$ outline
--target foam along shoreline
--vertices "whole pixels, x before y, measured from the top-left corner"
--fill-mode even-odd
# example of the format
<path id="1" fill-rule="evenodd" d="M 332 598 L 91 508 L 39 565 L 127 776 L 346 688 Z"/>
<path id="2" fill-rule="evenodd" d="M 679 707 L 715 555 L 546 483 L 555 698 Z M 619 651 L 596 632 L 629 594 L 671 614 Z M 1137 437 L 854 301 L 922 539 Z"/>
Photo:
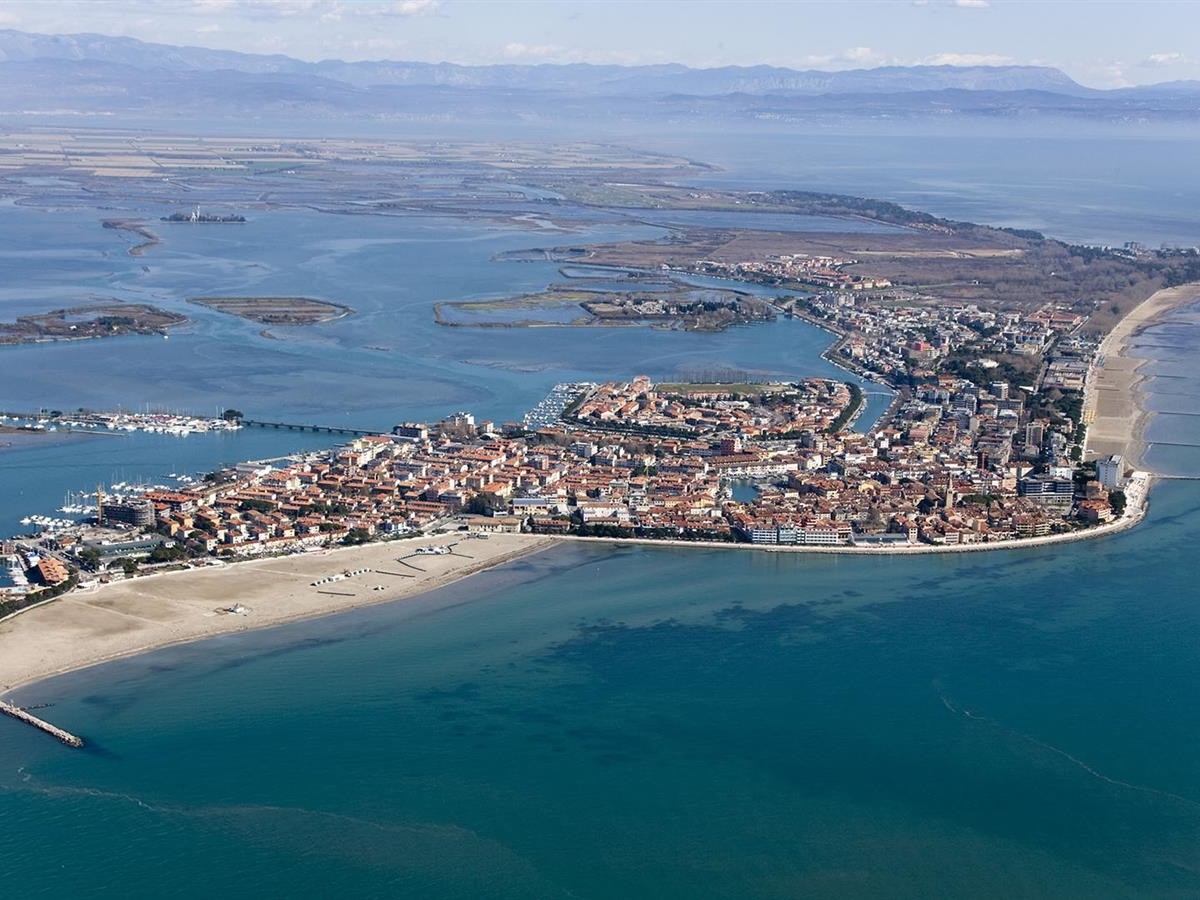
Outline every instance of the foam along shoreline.
<path id="1" fill-rule="evenodd" d="M 540 535 L 493 534 L 486 540 L 464 540 L 456 535 L 387 542 L 150 575 L 76 591 L 0 620 L 0 694 L 50 677 L 167 646 L 333 614 L 370 605 L 409 598 L 538 551 L 554 542 Z M 414 554 L 418 548 L 454 544 L 453 554 Z M 333 576 L 342 577 L 320 584 L 312 583 Z"/>
<path id="2" fill-rule="evenodd" d="M 1130 355 L 1132 339 L 1172 310 L 1200 300 L 1200 281 L 1157 291 L 1123 317 L 1101 343 L 1097 356 L 1097 365 L 1088 381 L 1084 404 L 1085 414 L 1091 416 L 1086 439 L 1086 459 L 1118 454 L 1123 456 L 1127 465 L 1142 466 L 1146 448 L 1144 434 L 1150 418 L 1140 386 L 1145 377 L 1139 371 L 1149 358 Z"/>

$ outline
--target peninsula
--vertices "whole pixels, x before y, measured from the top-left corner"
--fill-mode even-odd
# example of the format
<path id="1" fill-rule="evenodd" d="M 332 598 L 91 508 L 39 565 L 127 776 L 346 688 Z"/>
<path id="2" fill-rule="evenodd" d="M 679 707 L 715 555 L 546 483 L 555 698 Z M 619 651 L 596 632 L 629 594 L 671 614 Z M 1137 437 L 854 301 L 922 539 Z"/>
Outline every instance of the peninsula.
<path id="1" fill-rule="evenodd" d="M 866 450 L 861 437 L 841 436 L 856 399 L 848 386 L 814 380 L 793 385 L 654 385 L 640 378 L 625 385 L 563 387 L 534 413 L 565 421 L 560 428 L 539 428 L 518 442 L 460 413 L 437 426 L 400 425 L 392 437 L 363 438 L 336 452 L 326 464 L 257 471 L 234 483 L 145 498 L 162 516 L 163 531 L 189 542 L 219 523 L 226 552 L 197 567 L 117 580 L 90 579 L 81 588 L 65 566 L 44 566 L 68 593 L 0 620 L 0 684 L 6 692 L 42 678 L 168 645 L 405 598 L 549 546 L 555 538 L 519 532 L 523 522 L 549 521 L 551 533 L 606 518 L 624 528 L 613 494 L 632 487 L 645 493 L 629 509 L 643 509 L 655 495 L 669 515 L 688 523 L 699 509 L 717 532 L 721 478 L 705 481 L 707 465 L 726 475 L 755 476 L 758 467 L 784 465 L 789 484 L 818 445 Z M 833 517 L 817 528 L 818 546 L 780 546 L 781 524 L 773 519 L 774 543 L 759 549 L 865 553 L 958 551 L 1076 539 L 1127 527 L 1142 517 L 1148 481 L 1140 472 L 1127 484 L 1128 502 L 1123 514 L 1105 525 L 1013 541 L 982 509 L 1019 510 L 1021 501 L 967 498 L 952 474 L 938 510 L 935 477 L 922 497 L 934 501 L 917 525 L 917 542 L 908 529 L 897 544 L 836 547 L 841 527 Z M 1096 391 L 1129 391 L 1133 385 L 1120 361 L 1130 335 L 1176 305 L 1200 301 L 1200 284 L 1158 293 L 1132 313 L 1128 325 L 1103 345 Z M 799 426 L 800 441 L 780 457 L 716 438 L 717 458 L 653 455 L 657 440 L 679 449 L 714 438 L 730 420 L 758 430 L 756 438 L 770 448 Z M 1105 414 L 1104 450 L 1134 456 L 1140 417 L 1135 394 L 1117 413 Z M 547 498 L 502 496 L 520 445 L 526 449 L 517 474 L 555 488 L 573 514 L 554 516 Z M 418 536 L 421 527 L 462 521 L 465 532 L 367 543 L 373 523 L 364 510 L 380 502 L 392 509 L 381 535 Z M 447 488 L 441 466 L 451 458 L 464 473 L 459 496 L 473 492 L 459 515 L 450 515 L 449 497 L 418 499 Z M 615 430 L 569 431 L 566 421 L 615 419 L 625 418 Z M 311 533 L 271 534 L 290 513 Z M 631 468 L 619 448 L 634 440 L 641 442 L 641 460 Z M 662 463 L 666 479 L 652 492 L 651 458 Z M 844 488 L 829 491 L 827 475 L 815 499 L 835 502 Z M 796 491 L 767 491 L 768 503 L 800 498 Z M 985 543 L 961 540 L 963 523 L 977 529 Z M 1095 481 L 1085 483 L 1084 500 L 1102 498 Z M 232 565 L 226 559 L 265 552 L 266 557 Z M 587 467 L 559 465 L 590 453 Z M 406 499 L 400 483 L 424 488 Z M 732 521 L 755 523 L 742 509 Z M 687 489 L 713 483 L 717 491 Z M 200 509 L 205 492 L 215 501 Z M 931 543 L 920 541 L 923 526 Z"/>
<path id="2" fill-rule="evenodd" d="M 507 298 L 428 302 L 439 323 L 459 327 L 637 324 L 706 331 L 798 317 L 833 334 L 826 358 L 847 372 L 845 379 L 770 381 L 748 372 L 706 373 L 662 383 L 630 374 L 605 384 L 561 384 L 520 422 L 494 423 L 463 412 L 429 423 L 405 422 L 319 455 L 270 465 L 243 464 L 177 488 L 97 499 L 97 521 L 60 527 L 0 548 L 0 557 L 29 584 L 4 588 L 4 611 L 27 610 L 0 625 L 0 683 L 13 684 L 153 646 L 396 598 L 556 540 L 617 540 L 826 553 L 926 553 L 1027 546 L 1104 534 L 1139 521 L 1148 482 L 1139 465 L 1137 367 L 1127 358 L 1129 337 L 1160 310 L 1193 299 L 1200 266 L 1195 248 L 1076 247 L 1033 232 L 957 222 L 865 198 L 791 191 L 739 191 L 686 185 L 701 169 L 687 160 L 594 146 L 506 147 L 372 143 L 229 143 L 219 171 L 188 166 L 160 141 L 139 139 L 137 158 L 125 158 L 127 139 L 93 134 L 81 156 L 22 151 L 13 171 L 40 176 L 68 173 L 87 185 L 86 203 L 115 209 L 175 207 L 180 186 L 226 185 L 223 202 L 261 211 L 320 202 L 320 213 L 347 217 L 432 215 L 558 234 L 547 246 L 501 251 L 494 265 L 556 261 L 562 280 Z M 350 307 L 306 296 L 189 296 L 191 303 L 266 324 L 309 325 L 348 314 Z M 567 243 L 580 222 L 606 221 L 639 238 L 582 246 Z M 57 311 L 39 327 L 89 337 L 74 308 Z M 888 394 L 891 405 L 864 434 L 853 429 L 873 393 Z M 111 219 L 106 227 L 153 239 L 137 219 Z M 407 553 L 430 545 L 453 549 L 401 565 Z M 123 323 L 99 319 L 99 332 L 122 333 Z M 222 427 L 235 427 L 242 415 L 230 409 Z M 14 180 L 17 193 L 45 190 Z M 434 160 L 446 177 L 426 178 Z"/>
<path id="3" fill-rule="evenodd" d="M 8 692 L 44 678 L 173 644 L 338 612 L 357 607 L 408 598 L 551 545 L 554 538 L 517 532 L 510 517 L 474 516 L 467 526 L 475 541 L 461 535 L 353 544 L 364 534 L 343 534 L 340 548 L 262 558 L 232 565 L 217 558 L 195 568 L 104 583 L 93 580 L 85 587 L 0 619 L 0 690 Z M 1112 391 L 1116 400 L 1130 403 L 1109 421 L 1103 449 L 1133 456 L 1143 415 L 1130 413 L 1139 397 L 1115 395 L 1133 388 L 1121 360 L 1131 334 L 1176 306 L 1200 300 L 1200 283 L 1156 294 L 1131 314 L 1127 325 L 1105 344 L 1096 390 Z M 397 426 L 395 439 L 363 439 L 338 452 L 337 459 L 355 469 L 348 485 L 356 497 L 370 496 L 371 454 L 390 446 L 414 446 L 429 436 L 426 426 Z M 802 393 L 807 403 L 788 403 L 787 410 L 808 409 L 805 432 L 827 434 L 850 406 L 850 392 L 832 383 L 810 383 Z M 541 403 L 540 414 L 569 418 L 594 414 L 616 398 L 616 384 L 601 391 L 575 386 Z M 1129 486 L 1127 514 L 1105 527 L 1026 540 L 1027 545 L 1099 534 L 1137 522 L 1145 508 L 1146 479 L 1137 474 Z M 502 477 L 505 454 L 489 439 L 490 452 L 475 451 L 463 456 Z M 427 479 L 433 461 L 411 453 L 404 472 Z M 760 424 L 772 438 L 795 424 L 782 414 Z M 290 477 L 277 471 L 257 475 L 260 488 L 285 487 Z M 720 425 L 692 413 L 682 421 L 697 435 Z M 712 394 L 711 389 L 671 385 L 666 394 L 688 398 Z M 737 394 L 796 394 L 796 390 L 743 385 Z M 554 469 L 545 454 L 535 454 L 531 463 L 552 482 Z M 192 496 L 154 498 L 165 509 L 191 502 Z M 444 424 L 462 431 L 476 426 L 461 415 Z M 925 546 L 934 551 L 974 550 L 988 545 Z M 355 512 L 349 505 L 338 512 L 326 505 L 325 521 Z M 575 452 L 589 448 L 555 441 L 543 444 Z M 436 506 L 411 503 L 413 514 L 437 512 Z M 275 503 L 245 504 L 247 513 L 274 507 Z M 653 385 L 636 381 L 631 388 L 646 393 Z M 809 551 L 839 552 L 835 547 L 803 547 Z M 947 497 L 957 497 L 953 479 L 948 481 Z M 840 552 L 881 552 L 847 547 Z M 728 415 L 742 406 L 719 407 Z M 577 489 L 588 482 L 567 478 Z M 787 550 L 775 544 L 762 550 Z M 901 552 L 919 550 L 910 543 Z"/>

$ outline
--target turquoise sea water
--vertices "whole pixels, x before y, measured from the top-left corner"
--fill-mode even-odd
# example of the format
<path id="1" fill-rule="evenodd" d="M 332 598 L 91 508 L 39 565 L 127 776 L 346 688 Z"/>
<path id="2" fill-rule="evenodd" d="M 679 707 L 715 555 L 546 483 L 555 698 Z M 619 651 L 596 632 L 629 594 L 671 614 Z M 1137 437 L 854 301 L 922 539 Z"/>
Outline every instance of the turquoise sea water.
<path id="1" fill-rule="evenodd" d="M 53 703 L 46 716 L 88 737 L 88 748 L 74 752 L 19 724 L 0 720 L 0 881 L 6 897 L 840 897 L 1192 897 L 1200 893 L 1200 626 L 1194 548 L 1200 536 L 1200 482 L 1157 484 L 1146 523 L 1122 535 L 1046 548 L 894 559 L 587 545 L 560 547 L 415 599 L 327 619 L 177 647 L 19 690 L 21 703 Z M 601 375 L 639 361 L 667 372 L 676 364 L 764 359 L 772 365 L 818 366 L 819 333 L 742 329 L 709 343 L 707 336 L 653 334 L 562 344 L 541 332 L 548 369 L 534 367 L 538 345 L 493 348 L 492 366 L 456 362 L 486 343 L 439 349 L 430 325 L 391 316 L 367 289 L 363 310 L 388 326 L 410 361 L 359 372 L 354 361 L 371 358 L 352 322 L 267 348 L 258 369 L 222 346 L 260 348 L 248 324 L 199 315 L 193 341 L 148 342 L 138 367 L 88 378 L 53 347 L 0 355 L 4 399 L 46 389 L 116 397 L 140 384 L 171 388 L 153 373 L 176 358 L 185 390 L 242 376 L 279 413 L 330 413 L 335 403 L 288 388 L 287 367 L 322 352 L 331 360 L 330 397 L 344 396 L 346 415 L 387 416 L 478 401 L 497 417 L 568 373 Z M 1145 332 L 1138 345 L 1152 351 L 1150 461 L 1163 471 L 1198 475 L 1200 306 Z M 0 454 L 0 489 L 18 497 L 42 458 L 48 484 L 62 480 L 105 444 L 100 441 Z M 162 446 L 110 443 L 116 456 L 92 461 L 109 469 Z M 199 458 L 239 447 L 188 440 L 174 445 Z M 438 282 L 412 282 L 406 295 L 443 299 Z M 196 266 L 213 272 L 212 247 L 195 248 Z M 88 366 L 113 359 L 95 344 Z M 513 279 L 543 277 L 522 263 Z M 479 294 L 491 272 L 479 256 Z M 359 267 L 330 258 L 342 274 Z"/>

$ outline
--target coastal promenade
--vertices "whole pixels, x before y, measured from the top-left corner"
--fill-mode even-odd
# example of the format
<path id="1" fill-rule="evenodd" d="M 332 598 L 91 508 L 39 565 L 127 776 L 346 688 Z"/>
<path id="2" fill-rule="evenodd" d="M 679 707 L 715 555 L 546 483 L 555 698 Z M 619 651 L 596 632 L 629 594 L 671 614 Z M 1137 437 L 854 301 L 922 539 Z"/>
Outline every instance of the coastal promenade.
<path id="1" fill-rule="evenodd" d="M 905 556 L 952 553 L 1020 550 L 1091 539 L 1125 531 L 1139 523 L 1147 512 L 1149 488 L 1156 476 L 1149 472 L 1137 471 L 1132 475 L 1126 488 L 1127 505 L 1123 515 L 1109 522 L 1058 534 L 982 543 L 952 544 L 904 543 L 888 545 L 842 546 L 755 544 L 730 542 L 670 540 L 653 538 L 624 538 L 590 537 L 568 535 L 556 536 L 556 540 L 628 545 L 635 544 L 716 550 L 727 550 L 828 555 L 855 555 L 872 557 Z"/>

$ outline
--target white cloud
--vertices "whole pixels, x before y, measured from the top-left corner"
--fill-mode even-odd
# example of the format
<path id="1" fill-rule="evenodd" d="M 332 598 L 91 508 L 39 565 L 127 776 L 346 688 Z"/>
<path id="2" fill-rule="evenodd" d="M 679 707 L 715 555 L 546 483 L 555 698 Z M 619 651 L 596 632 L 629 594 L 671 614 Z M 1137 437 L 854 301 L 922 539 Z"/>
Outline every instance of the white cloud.
<path id="1" fill-rule="evenodd" d="M 788 58 L 773 60 L 763 60 L 763 63 L 793 68 L 799 67 L 834 71 L 849 68 L 869 68 L 897 64 L 906 64 L 891 57 L 880 53 L 869 47 L 850 47 L 838 53 L 807 55 L 798 59 Z"/>
<path id="2" fill-rule="evenodd" d="M 219 13 L 229 11 L 235 7 L 235 0 L 192 0 L 190 11 L 201 14 Z"/>
<path id="3" fill-rule="evenodd" d="M 953 5 L 960 8 L 988 8 L 990 5 L 989 0 L 953 0 Z"/>
<path id="4" fill-rule="evenodd" d="M 880 57 L 870 48 L 861 46 L 847 49 L 841 56 L 842 59 L 848 62 L 865 64 L 878 61 Z"/>
<path id="5" fill-rule="evenodd" d="M 1077 80 L 1095 87 L 1104 88 L 1119 88 L 1131 86 L 1132 82 L 1127 76 L 1125 70 L 1126 66 L 1122 61 L 1109 59 L 1092 61 L 1079 66 Z"/>
<path id="6" fill-rule="evenodd" d="M 391 12 L 398 15 L 410 15 L 425 14 L 435 12 L 440 4 L 440 0 L 395 0 L 391 5 Z"/>
<path id="7" fill-rule="evenodd" d="M 882 65 L 890 63 L 890 59 L 879 54 L 871 48 L 861 46 L 848 48 L 838 53 L 830 54 L 814 54 L 805 56 L 797 60 L 784 60 L 777 63 L 778 65 L 789 66 L 799 65 L 804 67 L 820 69 L 840 69 L 849 66 L 862 68 Z"/>
<path id="8" fill-rule="evenodd" d="M 546 60 L 552 57 L 562 56 L 562 48 L 552 45 L 529 45 L 519 42 L 510 42 L 503 47 L 502 52 L 503 56 L 508 59 L 523 59 Z"/>
<path id="9" fill-rule="evenodd" d="M 333 11 L 339 16 L 384 17 L 406 17 L 435 14 L 440 6 L 440 0 L 378 0 L 332 0 Z"/>
<path id="10" fill-rule="evenodd" d="M 1139 65 L 1146 67 L 1159 67 L 1183 63 L 1187 61 L 1187 57 L 1181 52 L 1162 52 L 1152 54 L 1140 63 Z"/>
<path id="11" fill-rule="evenodd" d="M 999 54 L 963 53 L 948 52 L 933 55 L 920 60 L 918 64 L 933 66 L 999 66 L 1016 64 L 1016 60 L 1011 57 Z"/>
<path id="12" fill-rule="evenodd" d="M 307 18 L 318 21 L 338 21 L 351 18 L 406 17 L 435 13 L 440 5 L 440 0 L 187 0 L 182 8 L 191 13 L 200 15 L 223 14 L 241 15 L 252 19 L 296 19 Z"/>
<path id="13" fill-rule="evenodd" d="M 197 0 L 196 7 L 215 5 L 220 12 L 240 14 L 251 18 L 260 19 L 315 17 L 326 13 L 338 4 L 329 0 L 246 0 L 226 6 L 223 0 Z M 200 8 L 196 11 L 206 11 Z"/>

